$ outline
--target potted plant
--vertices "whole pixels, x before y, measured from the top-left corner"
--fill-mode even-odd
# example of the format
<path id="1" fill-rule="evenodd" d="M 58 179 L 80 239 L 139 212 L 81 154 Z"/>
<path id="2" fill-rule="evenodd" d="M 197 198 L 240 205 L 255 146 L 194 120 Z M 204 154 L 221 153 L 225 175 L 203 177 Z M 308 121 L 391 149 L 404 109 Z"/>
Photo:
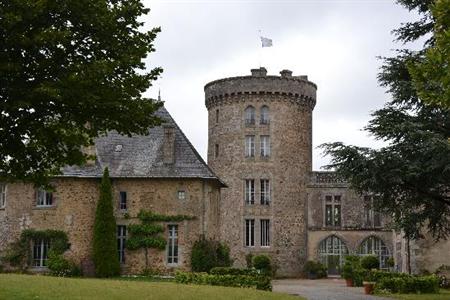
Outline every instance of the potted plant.
<path id="1" fill-rule="evenodd" d="M 342 277 L 346 280 L 346 286 L 348 287 L 352 287 L 353 285 L 353 267 L 351 263 L 352 262 L 346 261 L 342 268 L 342 274 L 341 272 Z"/>
<path id="2" fill-rule="evenodd" d="M 365 281 L 363 282 L 365 294 L 369 294 L 367 295 L 373 294 L 374 286 L 375 286 L 375 282 L 371 271 L 367 271 L 365 277 L 364 275 L 364 279 Z"/>
<path id="3" fill-rule="evenodd" d="M 305 264 L 304 269 L 304 271 L 307 275 L 308 279 L 315 279 L 322 278 L 327 276 L 326 268 L 322 263 L 313 261 L 309 261 Z"/>

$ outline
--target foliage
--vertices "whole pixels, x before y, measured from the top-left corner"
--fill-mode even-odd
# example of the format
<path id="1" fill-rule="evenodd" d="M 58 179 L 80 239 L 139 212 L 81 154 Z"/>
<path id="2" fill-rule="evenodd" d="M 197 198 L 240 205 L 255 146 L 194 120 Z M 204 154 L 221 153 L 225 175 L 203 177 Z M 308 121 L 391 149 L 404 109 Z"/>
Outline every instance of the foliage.
<path id="1" fill-rule="evenodd" d="M 437 0 L 431 7 L 432 16 L 435 21 L 433 31 L 434 43 L 422 54 L 418 60 L 408 64 L 408 70 L 411 75 L 413 85 L 420 99 L 426 103 L 434 104 L 442 106 L 450 109 L 450 17 L 450 0 Z"/>
<path id="2" fill-rule="evenodd" d="M 359 256 L 349 255 L 350 256 L 346 256 L 344 265 L 342 269 L 342 274 L 341 274 L 344 279 L 352 279 L 353 283 L 353 285 L 357 287 L 362 286 L 363 286 L 363 279 L 365 278 L 366 274 L 366 270 L 361 267 L 360 257 Z"/>
<path id="3" fill-rule="evenodd" d="M 94 227 L 93 250 L 93 259 L 95 266 L 95 273 L 97 277 L 108 277 L 117 276 L 120 272 L 120 264 L 117 256 L 116 233 L 116 224 L 113 207 L 113 201 L 111 185 L 108 168 L 105 168 L 100 188 L 100 196 L 97 204 Z"/>
<path id="4" fill-rule="evenodd" d="M 227 246 L 217 241 L 212 240 L 208 240 L 202 237 L 194 243 L 191 252 L 191 265 L 192 271 L 197 272 L 209 272 L 212 268 L 217 267 L 229 267 L 231 264 L 231 260 L 229 256 L 229 250 Z"/>
<path id="5" fill-rule="evenodd" d="M 379 269 L 380 266 L 378 257 L 373 255 L 366 255 L 368 256 L 363 256 L 361 259 L 361 267 L 367 270 L 378 269 Z"/>
<path id="6" fill-rule="evenodd" d="M 175 281 L 178 283 L 191 284 L 228 286 L 229 287 L 241 287 L 254 288 L 262 290 L 272 290 L 271 281 L 270 276 L 260 275 L 221 275 L 202 273 L 195 273 L 183 272 L 177 271 L 175 277 Z"/>
<path id="7" fill-rule="evenodd" d="M 228 267 L 213 267 L 209 272 L 209 274 L 216 275 L 255 275 L 260 274 L 254 269 L 244 269 Z"/>
<path id="8" fill-rule="evenodd" d="M 138 0 L 66 0 L 52 1 L 48 0 L 34 1 L 11 0 L 0 2 L 0 97 L 2 105 L 0 116 L 1 139 L 0 152 L 0 178 L 33 182 L 39 186 L 47 184 L 49 176 L 58 175 L 63 166 L 83 164 L 88 157 L 81 151 L 83 146 L 91 145 L 94 138 L 108 131 L 115 130 L 122 134 L 146 134 L 150 126 L 160 124 L 160 119 L 152 115 L 162 104 L 141 96 L 162 71 L 160 67 L 147 71 L 144 60 L 150 52 L 154 52 L 153 41 L 160 29 L 143 30 L 142 17 L 150 11 Z"/>
<path id="9" fill-rule="evenodd" d="M 62 277 L 82 276 L 81 268 L 74 263 L 64 258 L 63 254 L 59 254 L 54 251 L 50 250 L 48 256 L 48 260 L 47 265 L 50 271 L 51 275 Z"/>
<path id="10" fill-rule="evenodd" d="M 412 276 L 406 273 L 394 272 L 383 271 L 379 270 L 372 270 L 368 273 L 370 273 L 371 280 L 369 281 L 378 282 L 383 279 L 388 278 L 388 279 L 395 278 L 404 278 Z"/>
<path id="11" fill-rule="evenodd" d="M 245 257 L 246 261 L 246 264 L 247 268 L 251 269 L 252 267 L 253 269 L 253 262 L 252 264 L 253 255 L 252 253 L 248 253 L 248 255 L 247 253 Z"/>
<path id="12" fill-rule="evenodd" d="M 375 286 L 375 290 L 386 290 L 392 293 L 439 293 L 439 279 L 436 275 L 424 276 L 413 276 L 409 275 L 409 276 L 387 278 L 383 278 L 378 281 Z"/>
<path id="13" fill-rule="evenodd" d="M 48 240 L 50 243 L 50 252 L 61 256 L 69 247 L 68 238 L 65 232 L 58 230 L 41 230 L 27 229 L 22 231 L 19 240 L 9 245 L 5 256 L 1 259 L 14 267 L 26 268 L 31 257 L 31 242 L 34 240 Z"/>
<path id="14" fill-rule="evenodd" d="M 340 176 L 348 181 L 354 189 L 361 193 L 368 192 L 374 195 L 374 203 L 377 210 L 392 216 L 397 229 L 402 230 L 407 238 L 416 239 L 422 237 L 421 230 L 426 229 L 437 239 L 446 237 L 450 232 L 450 150 L 448 139 L 450 134 L 450 109 L 423 102 L 422 96 L 416 89 L 412 80 L 412 74 L 408 67 L 422 60 L 426 51 L 435 44 L 437 37 L 432 31 L 434 26 L 440 26 L 436 18 L 432 17 L 430 8 L 433 1 L 400 0 L 399 2 L 410 10 L 417 10 L 422 17 L 420 21 L 405 24 L 395 32 L 399 41 L 406 43 L 415 41 L 427 34 L 432 33 L 421 51 L 399 50 L 395 57 L 384 58 L 384 63 L 378 77 L 380 83 L 392 95 L 392 99 L 386 103 L 384 107 L 372 113 L 372 118 L 365 130 L 377 139 L 385 142 L 387 146 L 377 149 L 345 145 L 339 142 L 321 145 L 325 153 L 333 157 L 328 168 L 335 169 Z M 436 65 L 436 75 L 449 71 L 448 66 L 442 71 Z M 440 96 L 449 99 L 443 91 L 439 91 Z M 442 83 L 442 87 L 448 90 L 448 83 Z M 449 1 L 438 1 L 439 5 L 444 5 Z M 448 5 L 443 8 L 446 13 Z"/>
<path id="15" fill-rule="evenodd" d="M 319 280 L 319 278 L 323 278 L 327 276 L 327 268 L 322 263 L 314 261 L 307 261 L 304 267 L 304 272 L 308 274 L 314 274 Z"/>
<path id="16" fill-rule="evenodd" d="M 196 217 L 183 215 L 164 215 L 155 213 L 151 211 L 146 211 L 142 210 L 138 213 L 138 217 L 141 222 L 140 224 L 130 224 L 128 227 L 128 231 L 131 235 L 127 240 L 126 247 L 130 250 L 144 249 L 145 253 L 145 269 L 149 270 L 148 249 L 151 248 L 161 250 L 165 249 L 167 242 L 165 238 L 162 234 L 164 231 L 164 227 L 160 224 L 152 224 L 155 222 L 179 222 L 185 220 L 191 220 Z"/>
<path id="17" fill-rule="evenodd" d="M 271 260 L 269 256 L 262 254 L 258 255 L 257 255 L 252 258 L 252 263 L 254 268 L 259 271 L 263 274 L 272 276 L 273 269 Z"/>
<path id="18" fill-rule="evenodd" d="M 388 267 L 393 268 L 395 265 L 395 261 L 393 257 L 389 257 L 387 260 L 387 263 Z"/>

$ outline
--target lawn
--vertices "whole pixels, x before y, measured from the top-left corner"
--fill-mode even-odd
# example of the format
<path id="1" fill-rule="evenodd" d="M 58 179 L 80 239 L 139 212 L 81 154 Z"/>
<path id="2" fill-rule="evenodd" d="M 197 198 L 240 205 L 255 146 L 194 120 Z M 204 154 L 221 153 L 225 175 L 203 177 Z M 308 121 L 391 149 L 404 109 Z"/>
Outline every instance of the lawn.
<path id="1" fill-rule="evenodd" d="M 450 300 L 450 291 L 441 289 L 439 294 L 394 294 L 386 295 L 390 297 L 391 297 L 395 299 L 408 300 Z M 384 295 L 379 295 L 382 296 L 386 296 Z"/>
<path id="2" fill-rule="evenodd" d="M 22 299 L 93 299 L 181 299 L 256 299 L 291 300 L 299 300 L 301 298 L 279 293 L 253 290 L 254 289 L 221 287 L 190 285 L 183 285 L 170 282 L 152 282 L 121 280 L 110 280 L 75 278 L 61 278 L 46 276 L 29 275 L 7 274 L 0 274 L 0 299 Z"/>

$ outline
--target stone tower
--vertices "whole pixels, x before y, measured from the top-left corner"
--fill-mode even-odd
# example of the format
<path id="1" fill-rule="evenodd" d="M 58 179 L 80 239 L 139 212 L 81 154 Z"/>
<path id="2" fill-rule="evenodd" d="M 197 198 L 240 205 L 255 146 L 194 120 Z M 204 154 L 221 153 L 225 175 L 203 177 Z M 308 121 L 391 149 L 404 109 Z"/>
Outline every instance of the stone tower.
<path id="1" fill-rule="evenodd" d="M 229 244 L 236 266 L 245 266 L 247 254 L 254 254 L 264 253 L 269 255 L 278 268 L 277 276 L 299 276 L 307 256 L 306 243 L 307 237 L 306 220 L 307 186 L 312 168 L 312 112 L 316 102 L 316 85 L 308 80 L 306 76 L 292 76 L 292 72 L 288 70 L 280 71 L 281 76 L 269 76 L 265 68 L 251 69 L 251 76 L 243 76 L 220 79 L 209 83 L 205 86 L 205 103 L 208 110 L 208 164 L 213 170 L 229 187 L 222 190 L 220 206 L 220 229 L 221 239 Z"/>

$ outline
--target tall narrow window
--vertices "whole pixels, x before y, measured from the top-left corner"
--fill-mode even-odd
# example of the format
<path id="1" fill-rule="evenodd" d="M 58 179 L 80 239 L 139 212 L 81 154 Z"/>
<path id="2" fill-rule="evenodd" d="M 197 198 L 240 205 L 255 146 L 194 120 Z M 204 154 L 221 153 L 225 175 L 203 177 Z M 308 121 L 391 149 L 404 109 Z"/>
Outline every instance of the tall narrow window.
<path id="1" fill-rule="evenodd" d="M 254 247 L 254 230 L 255 220 L 253 219 L 245 219 L 245 246 L 248 247 Z"/>
<path id="2" fill-rule="evenodd" d="M 178 259 L 179 261 L 178 254 L 178 225 L 168 225 L 169 236 L 168 237 L 168 249 L 167 260 L 168 264 L 178 264 Z"/>
<path id="3" fill-rule="evenodd" d="M 117 246 L 119 262 L 121 263 L 125 263 L 125 258 L 126 238 L 126 226 L 124 225 L 118 225 L 117 228 Z"/>
<path id="4" fill-rule="evenodd" d="M 375 209 L 372 196 L 367 195 L 365 196 L 364 197 L 364 225 L 367 227 L 381 227 L 381 217 L 380 212 Z"/>
<path id="5" fill-rule="evenodd" d="M 245 156 L 248 157 L 254 157 L 255 155 L 255 136 L 253 135 L 249 135 L 245 137 Z"/>
<path id="6" fill-rule="evenodd" d="M 261 136 L 260 137 L 260 153 L 261 157 L 269 157 L 270 155 L 270 137 L 265 135 Z"/>
<path id="7" fill-rule="evenodd" d="M 260 222 L 260 230 L 261 235 L 260 238 L 261 246 L 264 247 L 269 247 L 270 245 L 270 220 L 268 219 L 261 219 Z"/>
<path id="8" fill-rule="evenodd" d="M 248 106 L 245 110 L 245 124 L 248 125 L 254 125 L 255 123 L 255 108 L 252 106 Z"/>
<path id="9" fill-rule="evenodd" d="M 36 195 L 37 193 L 37 206 L 40 207 L 48 207 L 53 205 L 53 194 L 50 192 L 43 189 L 38 189 Z"/>
<path id="10" fill-rule="evenodd" d="M 269 124 L 269 108 L 267 106 L 263 106 L 261 107 L 260 116 L 260 124 Z"/>
<path id="11" fill-rule="evenodd" d="M 326 195 L 325 198 L 325 225 L 327 226 L 331 226 L 340 227 L 341 225 L 341 218 L 342 220 L 341 211 L 341 196 L 339 195 L 332 196 L 330 195 Z"/>
<path id="12" fill-rule="evenodd" d="M 217 125 L 219 122 L 219 109 L 216 109 L 216 112 L 215 119 Z"/>
<path id="13" fill-rule="evenodd" d="M 245 203 L 248 204 L 254 204 L 255 200 L 255 180 L 251 179 L 246 179 L 245 182 L 245 191 L 244 189 L 245 195 Z"/>
<path id="14" fill-rule="evenodd" d="M 127 210 L 127 192 L 123 191 L 120 191 L 119 196 L 119 209 L 123 210 Z"/>
<path id="15" fill-rule="evenodd" d="M 47 239 L 35 239 L 33 242 L 33 266 L 38 267 L 43 267 L 47 266 L 48 254 L 48 253 L 50 246 L 50 241 Z"/>
<path id="16" fill-rule="evenodd" d="M 270 205 L 271 197 L 271 192 L 270 183 L 268 179 L 261 179 L 260 182 L 260 201 L 261 205 Z"/>
<path id="17" fill-rule="evenodd" d="M 215 158 L 217 158 L 219 157 L 219 144 L 215 144 L 215 154 L 214 152 Z"/>
<path id="18" fill-rule="evenodd" d="M 0 184 L 0 209 L 6 207 L 6 184 Z"/>

